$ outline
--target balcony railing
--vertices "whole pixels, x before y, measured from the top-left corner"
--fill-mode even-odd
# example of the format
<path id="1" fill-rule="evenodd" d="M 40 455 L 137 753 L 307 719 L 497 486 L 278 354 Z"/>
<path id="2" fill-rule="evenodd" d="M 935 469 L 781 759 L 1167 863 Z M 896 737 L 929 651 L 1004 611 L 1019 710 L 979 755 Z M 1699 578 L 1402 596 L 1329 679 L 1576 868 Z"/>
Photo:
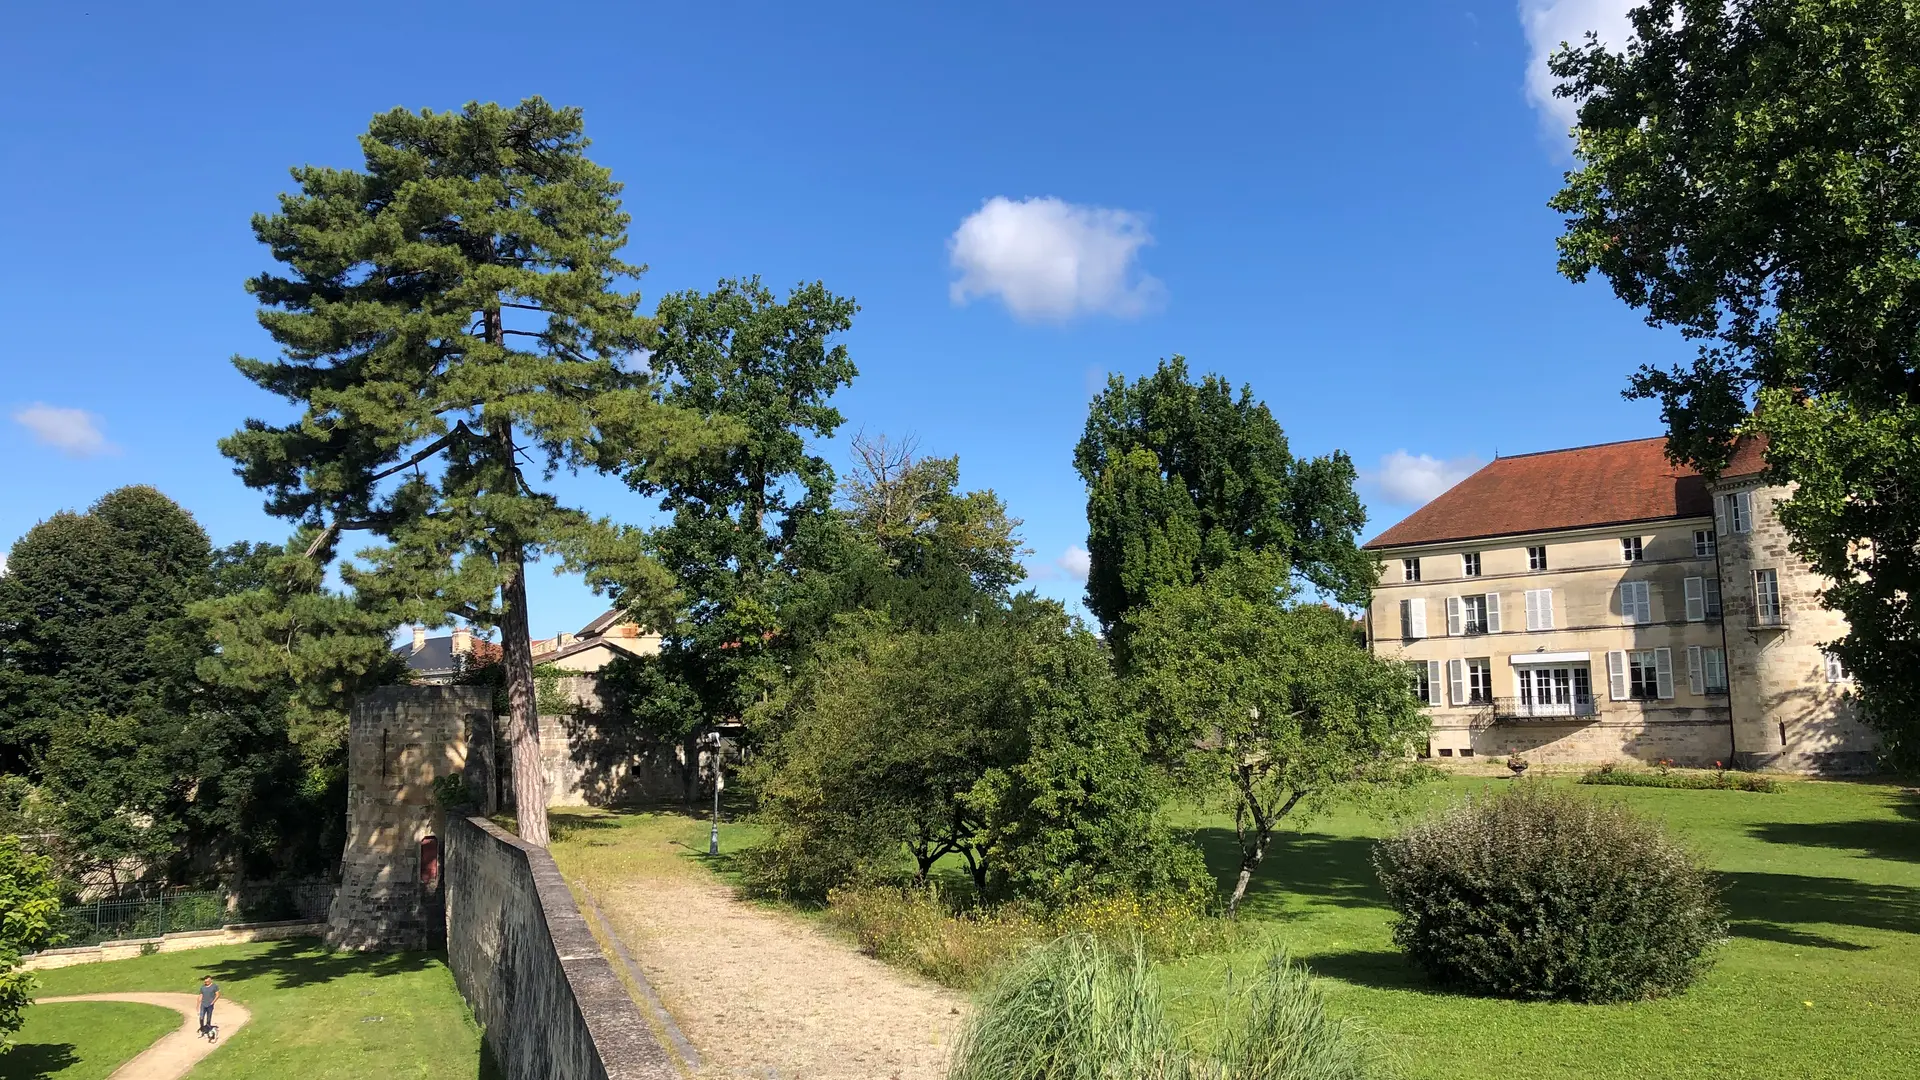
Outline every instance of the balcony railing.
<path id="1" fill-rule="evenodd" d="M 1536 700 L 1517 697 L 1505 697 L 1495 698 L 1493 704 L 1494 719 L 1499 720 L 1561 719 L 1597 716 L 1597 701 L 1590 695 L 1576 695 L 1565 701 Z"/>

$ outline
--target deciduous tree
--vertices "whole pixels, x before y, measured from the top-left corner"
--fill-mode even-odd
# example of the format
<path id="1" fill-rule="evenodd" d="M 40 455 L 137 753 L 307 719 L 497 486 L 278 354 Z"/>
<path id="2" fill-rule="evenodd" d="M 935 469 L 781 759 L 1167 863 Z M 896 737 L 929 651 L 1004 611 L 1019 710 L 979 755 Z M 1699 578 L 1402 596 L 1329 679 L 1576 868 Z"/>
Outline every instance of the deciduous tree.
<path id="1" fill-rule="evenodd" d="M 1403 667 L 1374 657 L 1363 645 L 1348 614 L 1321 604 L 1295 602 L 1285 565 L 1272 555 L 1240 554 L 1199 584 L 1159 588 L 1131 617 L 1130 646 L 1133 652 L 1130 683 L 1136 707 L 1152 719 L 1151 733 L 1159 755 L 1200 792 L 1224 791 L 1232 808 L 1240 851 L 1239 874 L 1228 906 L 1235 909 L 1268 851 L 1274 831 L 1290 813 L 1317 808 L 1367 785 L 1397 784 L 1416 775 L 1412 751 L 1425 737 L 1429 720 L 1412 695 Z"/>
<path id="2" fill-rule="evenodd" d="M 1726 463 L 1737 432 L 1766 433 L 1770 478 L 1799 485 L 1780 515 L 1798 552 L 1831 581 L 1824 601 L 1847 617 L 1852 632 L 1835 647 L 1863 690 L 1867 716 L 1881 728 L 1896 759 L 1920 762 L 1920 620 L 1910 599 L 1920 587 L 1920 501 L 1912 497 L 1920 419 L 1920 252 L 1913 225 L 1920 208 L 1920 13 L 1903 0 L 1649 0 L 1630 14 L 1634 37 L 1617 51 L 1591 39 L 1558 53 L 1551 63 L 1563 93 L 1579 100 L 1575 169 L 1551 205 L 1567 216 L 1559 246 L 1561 271 L 1578 282 L 1597 271 L 1655 326 L 1674 326 L 1701 344 L 1695 361 L 1666 370 L 1643 367 L 1629 383 L 1629 396 L 1660 400 L 1672 458 L 1714 474 Z"/>
<path id="3" fill-rule="evenodd" d="M 1128 615 L 1158 587 L 1193 585 L 1241 551 L 1269 552 L 1285 560 L 1299 576 L 1345 604 L 1364 604 L 1377 577 L 1377 563 L 1356 546 L 1366 513 L 1353 489 L 1355 470 L 1344 452 L 1318 458 L 1296 458 L 1271 411 L 1244 386 L 1237 396 L 1219 375 L 1192 383 L 1183 357 L 1176 356 L 1131 385 L 1116 374 L 1093 402 L 1074 463 L 1088 489 L 1089 552 L 1088 605 L 1111 637 L 1124 647 Z"/>

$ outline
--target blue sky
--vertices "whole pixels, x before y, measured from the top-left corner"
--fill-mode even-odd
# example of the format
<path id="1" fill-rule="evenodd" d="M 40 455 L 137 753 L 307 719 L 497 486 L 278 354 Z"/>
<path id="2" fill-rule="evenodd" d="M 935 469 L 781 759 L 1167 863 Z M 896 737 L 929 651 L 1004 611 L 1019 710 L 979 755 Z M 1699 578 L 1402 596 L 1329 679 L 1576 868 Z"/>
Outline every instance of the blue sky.
<path id="1" fill-rule="evenodd" d="M 248 229 L 300 162 L 358 166 L 356 138 L 376 111 L 540 96 L 584 108 L 596 158 L 623 181 L 647 297 L 756 272 L 778 287 L 817 278 L 863 305 L 848 343 L 862 375 L 838 400 L 849 426 L 826 452 L 840 466 L 853 431 L 916 436 L 925 452 L 960 455 L 966 487 L 994 487 L 1024 521 L 1038 589 L 1077 598 L 1073 551 L 1085 541 L 1084 496 L 1070 460 L 1090 392 L 1111 370 L 1135 376 L 1177 351 L 1268 401 L 1300 454 L 1347 450 L 1361 467 L 1373 534 L 1473 464 L 1493 456 L 1658 433 L 1656 409 L 1618 396 L 1632 367 L 1691 355 L 1677 336 L 1648 329 L 1601 284 L 1569 285 L 1553 268 L 1559 221 L 1545 206 L 1567 166 L 1564 104 L 1544 99 L 1539 48 L 1594 28 L 1617 40 L 1620 0 L 1275 4 L 597 5 L 390 4 L 132 6 L 85 1 L 18 8 L 0 42 L 0 91 L 10 103 L 0 180 L 8 256 L 0 267 L 0 551 L 42 518 L 126 483 L 153 483 L 192 510 L 217 541 L 285 538 L 213 446 L 249 416 L 280 417 L 283 407 L 232 371 L 229 356 L 270 352 L 240 283 L 269 262 Z M 603 609 L 579 582 L 540 574 L 533 583 L 535 634 L 577 628 Z M 649 507 L 614 483 L 580 480 L 565 490 L 593 510 L 639 521 Z"/>

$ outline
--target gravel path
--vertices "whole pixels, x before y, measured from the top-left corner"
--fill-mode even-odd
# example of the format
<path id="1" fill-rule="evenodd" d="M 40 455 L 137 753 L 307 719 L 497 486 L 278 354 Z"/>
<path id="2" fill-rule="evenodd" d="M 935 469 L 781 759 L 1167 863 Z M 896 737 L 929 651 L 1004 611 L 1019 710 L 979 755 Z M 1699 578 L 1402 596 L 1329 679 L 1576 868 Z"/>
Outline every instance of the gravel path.
<path id="1" fill-rule="evenodd" d="M 154 1005 L 176 1010 L 182 1014 L 182 1026 L 157 1040 L 144 1051 L 124 1064 L 112 1074 L 109 1080 L 177 1080 L 250 1020 L 250 1011 L 224 997 L 215 1004 L 214 1023 L 219 1029 L 219 1043 L 210 1042 L 198 1035 L 198 994 L 188 993 L 127 992 L 39 998 L 37 1004 L 84 1001 L 113 1001 Z"/>
<path id="2" fill-rule="evenodd" d="M 701 1077 L 776 1077 L 782 1080 L 940 1080 L 966 1005 L 964 997 L 863 956 L 846 943 L 796 917 L 744 903 L 721 883 L 663 875 L 617 887 L 596 886 L 593 897 L 702 1059 Z"/>

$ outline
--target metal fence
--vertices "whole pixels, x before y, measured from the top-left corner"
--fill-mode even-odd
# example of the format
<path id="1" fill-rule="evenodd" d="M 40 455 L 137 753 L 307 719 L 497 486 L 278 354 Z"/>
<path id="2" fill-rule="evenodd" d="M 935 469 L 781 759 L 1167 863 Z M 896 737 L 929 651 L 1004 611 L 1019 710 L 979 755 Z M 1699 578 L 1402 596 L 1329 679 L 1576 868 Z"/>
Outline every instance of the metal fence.
<path id="1" fill-rule="evenodd" d="M 306 880 L 209 891 L 164 891 L 148 895 L 107 898 L 65 908 L 60 914 L 57 928 L 62 937 L 59 946 L 84 946 L 112 940 L 147 938 L 173 932 L 216 929 L 235 924 L 283 920 L 324 918 L 334 887 L 326 880 Z"/>

